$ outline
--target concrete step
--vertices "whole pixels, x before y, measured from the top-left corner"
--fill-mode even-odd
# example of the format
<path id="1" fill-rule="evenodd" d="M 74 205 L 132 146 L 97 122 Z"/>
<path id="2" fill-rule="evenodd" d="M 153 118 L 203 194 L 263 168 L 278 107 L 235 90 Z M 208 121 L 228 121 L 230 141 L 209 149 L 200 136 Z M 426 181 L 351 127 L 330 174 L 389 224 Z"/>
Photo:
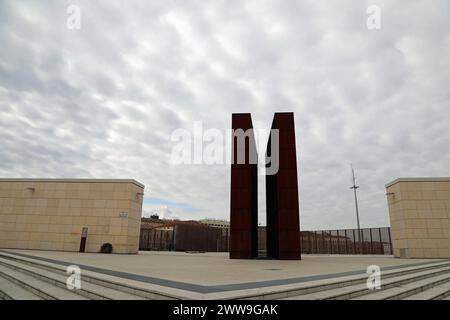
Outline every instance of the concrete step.
<path id="1" fill-rule="evenodd" d="M 79 300 L 84 298 L 75 293 L 69 291 L 41 280 L 37 278 L 16 270 L 14 268 L 10 268 L 0 264 L 0 276 L 4 278 L 30 292 L 44 299 L 51 300 L 57 300 L 61 299 L 70 300 Z"/>
<path id="2" fill-rule="evenodd" d="M 441 300 L 445 298 L 450 295 L 450 282 L 447 282 L 429 289 L 422 292 L 417 293 L 405 298 L 404 300 Z"/>
<path id="3" fill-rule="evenodd" d="M 0 276 L 0 298 L 3 300 L 42 300 L 42 298 L 35 294 L 25 289 L 19 285 L 4 278 Z"/>
<path id="4" fill-rule="evenodd" d="M 429 278 L 398 286 L 384 290 L 377 290 L 372 293 L 361 296 L 354 299 L 356 300 L 398 300 L 403 299 L 412 295 L 435 287 L 450 281 L 450 272 L 438 275 Z"/>
<path id="5" fill-rule="evenodd" d="M 294 300 L 309 299 L 316 299 L 319 297 L 313 297 L 314 293 L 322 292 L 336 289 L 335 294 L 345 293 L 346 287 L 355 286 L 353 289 L 358 287 L 367 290 L 366 283 L 367 279 L 367 275 L 363 275 L 344 280 L 338 278 L 329 280 L 323 284 L 307 286 L 303 286 L 298 288 L 292 289 L 275 291 L 271 293 L 267 293 L 262 295 L 254 295 L 241 297 L 247 299 L 257 299 L 262 296 L 265 299 L 290 299 Z M 414 274 L 414 273 L 426 271 L 444 267 L 450 267 L 449 261 L 440 261 L 430 265 L 407 267 L 393 270 L 383 271 L 382 276 L 384 280 L 400 276 Z M 332 292 L 328 298 L 332 298 L 333 294 Z M 354 291 L 349 288 L 350 293 Z M 311 294 L 311 297 L 305 296 Z M 328 293 L 324 296 L 327 297 Z"/>
<path id="6" fill-rule="evenodd" d="M 319 295 L 308 297 L 312 299 L 343 299 L 354 298 L 364 294 L 373 293 L 366 288 L 367 275 L 362 273 L 351 276 L 339 277 L 300 284 L 289 289 L 279 289 L 275 291 L 242 296 L 236 298 L 249 298 L 262 296 L 275 299 L 290 297 L 296 299 L 305 299 L 307 295 L 311 295 L 315 293 Z M 82 272 L 82 288 L 76 293 L 87 298 L 98 299 L 140 299 L 144 298 L 157 299 L 177 299 L 178 297 L 171 296 L 147 289 L 144 285 L 127 281 L 98 272 L 88 271 Z M 66 285 L 67 274 L 65 273 L 66 267 L 60 264 L 17 255 L 9 252 L 0 251 L 0 265 L 6 266 L 67 290 Z M 382 271 L 382 281 L 383 289 L 389 289 L 385 286 L 393 287 L 403 284 L 449 272 L 450 266 L 450 261 L 439 261 L 433 264 L 409 266 L 401 268 Z M 330 293 L 331 289 L 336 291 Z"/>
<path id="7" fill-rule="evenodd" d="M 339 291 L 346 287 L 360 285 L 366 289 L 367 274 L 353 277 L 350 279 L 343 279 L 337 278 L 328 280 L 322 284 L 312 285 L 303 285 L 299 288 L 283 290 L 278 290 L 273 292 L 256 295 L 247 295 L 237 298 L 244 299 L 260 299 L 261 297 L 264 299 L 291 299 L 298 300 L 303 299 L 301 296 L 314 293 L 336 289 Z M 440 261 L 430 265 L 420 266 L 408 266 L 400 269 L 388 270 L 382 272 L 382 279 L 387 279 L 399 276 L 412 274 L 423 271 L 432 270 L 445 266 L 450 267 L 450 262 L 448 261 Z M 309 297 L 305 297 L 306 300 Z"/>
<path id="8" fill-rule="evenodd" d="M 373 292 L 366 287 L 367 275 L 363 280 L 358 283 L 351 285 L 343 286 L 336 288 L 290 297 L 286 300 L 342 300 L 349 299 L 364 295 Z M 405 273 L 399 272 L 392 274 L 388 277 L 382 276 L 382 290 L 401 285 L 417 281 L 423 279 L 450 272 L 450 266 L 443 266 L 439 265 L 434 268 L 427 268 L 426 270 L 420 269 L 414 271 L 416 272 L 409 272 Z"/>
<path id="9" fill-rule="evenodd" d="M 163 299 L 180 299 L 179 297 L 170 295 L 146 288 L 138 287 L 128 284 L 112 280 L 111 277 L 105 278 L 103 274 L 99 274 L 95 272 L 89 272 L 89 275 L 82 271 L 81 279 L 84 284 L 91 284 L 99 286 L 103 288 L 110 289 L 121 292 L 125 294 L 124 299 L 150 299 L 154 300 Z M 0 259 L 5 259 L 9 261 L 18 263 L 22 266 L 28 266 L 61 275 L 67 278 L 66 269 L 64 266 L 58 265 L 48 262 L 43 262 L 32 258 L 17 256 L 10 252 L 0 251 Z M 97 299 L 108 299 L 108 297 L 88 295 L 90 298 Z M 114 298 L 117 295 L 113 294 Z"/>
<path id="10" fill-rule="evenodd" d="M 7 267 L 24 276 L 30 277 L 54 286 L 56 286 L 67 292 L 72 293 L 72 291 L 67 289 L 66 283 L 68 274 L 62 274 L 42 269 L 16 261 L 5 259 L 4 257 L 0 257 L 0 267 Z M 77 295 L 82 297 L 85 299 L 120 300 L 144 300 L 142 297 L 105 287 L 95 284 L 83 281 L 83 276 L 81 276 L 81 289 L 76 290 Z M 66 299 L 66 297 L 61 292 L 61 296 L 56 295 L 51 297 Z"/>

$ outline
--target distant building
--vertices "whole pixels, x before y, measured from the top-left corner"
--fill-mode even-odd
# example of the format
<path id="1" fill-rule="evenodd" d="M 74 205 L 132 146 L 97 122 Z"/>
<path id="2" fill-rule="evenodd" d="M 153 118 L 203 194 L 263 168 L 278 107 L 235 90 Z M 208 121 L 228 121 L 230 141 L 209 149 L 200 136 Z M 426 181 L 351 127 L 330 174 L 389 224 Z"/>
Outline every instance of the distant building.
<path id="1" fill-rule="evenodd" d="M 157 216 L 151 216 L 150 218 L 142 217 L 141 220 L 141 229 L 146 229 L 167 230 L 173 230 L 174 226 L 177 225 L 199 225 L 200 223 L 196 221 L 189 220 L 185 221 L 179 220 L 161 219 Z"/>
<path id="2" fill-rule="evenodd" d="M 207 225 L 211 227 L 217 228 L 228 229 L 230 228 L 230 222 L 225 220 L 209 219 L 205 219 L 198 221 L 201 223 Z"/>

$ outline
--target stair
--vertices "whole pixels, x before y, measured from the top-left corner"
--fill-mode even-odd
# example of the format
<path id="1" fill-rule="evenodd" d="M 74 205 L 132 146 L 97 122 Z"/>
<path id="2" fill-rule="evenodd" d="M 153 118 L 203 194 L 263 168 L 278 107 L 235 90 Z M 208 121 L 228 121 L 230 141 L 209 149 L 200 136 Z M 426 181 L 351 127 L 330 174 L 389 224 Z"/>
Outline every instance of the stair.
<path id="1" fill-rule="evenodd" d="M 50 300 L 84 300 L 88 299 L 105 300 L 134 300 L 157 299 L 161 297 L 151 290 L 145 290 L 141 288 L 137 288 L 93 276 L 81 275 L 81 283 L 82 287 L 79 289 L 69 290 L 66 285 L 67 275 L 64 268 L 42 263 L 33 259 L 24 258 L 5 253 L 0 251 L 0 299 L 15 300 L 37 300 L 41 299 Z M 175 297 L 166 297 L 172 299 Z"/>
<path id="2" fill-rule="evenodd" d="M 382 272 L 381 282 L 381 289 L 377 290 L 371 290 L 367 289 L 366 284 L 367 277 L 362 277 L 358 279 L 338 282 L 332 282 L 328 284 L 314 287 L 306 287 L 299 290 L 292 290 L 292 292 L 286 292 L 285 300 L 345 300 L 349 299 L 364 300 L 387 300 L 402 299 L 419 300 L 446 299 L 450 294 L 450 264 L 447 262 L 441 262 L 423 267 L 419 267 L 411 269 L 386 272 Z"/>
<path id="3" fill-rule="evenodd" d="M 25 289 L 43 299 L 52 300 L 57 300 L 61 299 L 68 300 L 78 300 L 83 298 L 83 297 L 75 293 L 57 286 L 49 282 L 43 281 L 38 278 L 21 272 L 9 267 L 5 267 L 2 263 L 0 266 L 0 276 L 4 279 L 8 280 L 12 283 L 17 285 L 22 288 Z"/>
<path id="4" fill-rule="evenodd" d="M 42 298 L 37 295 L 6 279 L 0 276 L 0 299 L 3 300 L 42 300 Z"/>
<path id="5" fill-rule="evenodd" d="M 450 282 L 446 282 L 444 283 L 436 286 L 427 290 L 419 292 L 415 294 L 410 295 L 410 296 L 405 298 L 404 300 L 442 300 L 450 296 Z"/>
<path id="6" fill-rule="evenodd" d="M 381 290 L 370 290 L 366 288 L 367 275 L 364 273 L 347 276 L 300 283 L 289 289 L 277 289 L 265 288 L 253 294 L 239 295 L 230 293 L 226 299 L 277 299 L 300 300 L 345 300 L 349 299 L 366 300 L 450 300 L 450 260 L 440 260 L 432 263 L 412 265 L 382 271 L 381 278 Z M 170 295 L 149 289 L 153 287 L 134 282 L 128 282 L 116 277 L 93 271 L 81 272 L 81 288 L 76 290 L 69 290 L 66 285 L 67 275 L 65 266 L 49 262 L 44 262 L 34 258 L 17 255 L 11 252 L 0 251 L 0 299 L 15 300 L 79 300 L 92 299 L 115 300 L 170 299 L 180 299 L 181 297 Z"/>
<path id="7" fill-rule="evenodd" d="M 442 274 L 435 276 L 431 277 L 424 280 L 421 280 L 404 285 L 399 286 L 388 289 L 382 290 L 376 290 L 380 292 L 374 292 L 355 299 L 357 300 L 398 300 L 403 299 L 412 295 L 416 293 L 425 291 L 435 287 L 444 283 L 448 283 L 450 280 L 450 274 Z"/>

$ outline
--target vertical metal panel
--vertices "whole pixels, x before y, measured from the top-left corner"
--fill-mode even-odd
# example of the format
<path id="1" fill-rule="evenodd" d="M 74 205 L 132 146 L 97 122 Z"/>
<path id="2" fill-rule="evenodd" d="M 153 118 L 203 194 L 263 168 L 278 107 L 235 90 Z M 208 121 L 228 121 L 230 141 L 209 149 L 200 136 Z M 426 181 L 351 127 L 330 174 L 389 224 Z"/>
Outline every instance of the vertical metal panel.
<path id="1" fill-rule="evenodd" d="M 323 254 L 324 254 L 328 253 L 326 237 L 327 232 L 323 230 L 322 232 L 321 230 L 321 249 L 320 253 Z"/>
<path id="2" fill-rule="evenodd" d="M 278 152 L 278 170 L 275 174 L 271 174 L 274 165 L 273 161 L 266 164 L 266 203 L 267 225 L 267 250 L 268 256 L 279 259 L 301 259 L 299 216 L 299 206 L 298 191 L 296 150 L 294 116 L 294 113 L 275 113 L 272 124 L 271 130 L 278 130 L 278 150 L 272 150 L 273 132 L 270 133 L 266 154 L 267 161 Z"/>
<path id="3" fill-rule="evenodd" d="M 350 253 L 348 251 L 348 243 L 347 234 L 347 230 L 344 230 L 344 234 L 345 246 L 345 254 L 346 254 Z"/>
<path id="4" fill-rule="evenodd" d="M 318 254 L 320 253 L 319 247 L 320 239 L 320 233 L 318 231 L 314 231 L 315 247 L 315 253 Z"/>
<path id="5" fill-rule="evenodd" d="M 337 246 L 336 250 L 337 248 L 337 253 L 339 254 L 343 253 L 341 251 L 341 244 L 340 246 L 341 241 L 340 234 L 339 235 L 339 230 L 336 230 L 336 238 Z"/>
<path id="6" fill-rule="evenodd" d="M 391 229 L 389 228 L 387 228 L 387 232 L 389 237 L 389 242 L 390 254 L 393 254 L 392 240 L 391 235 Z"/>
<path id="7" fill-rule="evenodd" d="M 359 237 L 360 236 L 356 237 L 357 235 L 357 231 L 355 234 L 355 229 L 352 230 L 353 234 L 354 251 L 354 254 L 358 254 L 360 253 L 359 250 L 359 240 L 358 242 Z"/>
<path id="8" fill-rule="evenodd" d="M 391 238 L 390 232 L 390 228 L 381 228 L 380 231 L 381 229 L 382 240 L 385 252 L 387 253 L 385 254 L 393 254 Z"/>
<path id="9" fill-rule="evenodd" d="M 250 152 L 256 155 L 256 144 L 253 132 L 251 131 L 249 137 L 245 139 L 245 150 L 238 150 L 238 140 L 233 136 L 232 146 L 233 156 L 231 167 L 231 185 L 230 208 L 230 258 L 235 259 L 248 259 L 256 257 L 258 253 L 257 240 L 258 236 L 257 223 L 257 163 L 250 163 Z M 251 114 L 232 114 L 232 128 L 234 132 L 240 129 L 246 132 L 253 129 Z M 245 151 L 245 163 L 238 163 L 238 157 Z"/>
<path id="10" fill-rule="evenodd" d="M 378 228 L 379 238 L 379 245 L 381 250 L 381 254 L 384 254 L 385 250 L 384 252 L 384 248 L 382 240 L 381 232 L 381 228 Z"/>
<path id="11" fill-rule="evenodd" d="M 379 231 L 380 231 L 379 228 L 373 228 L 371 229 L 372 245 L 372 253 L 375 254 L 383 254 L 383 248 L 381 243 L 381 239 Z"/>
<path id="12" fill-rule="evenodd" d="M 371 254 L 374 254 L 373 241 L 372 233 L 372 229 L 369 229 L 370 237 L 370 248 Z"/>
<path id="13" fill-rule="evenodd" d="M 332 232 L 330 229 L 329 234 L 329 250 L 330 254 L 333 254 L 333 241 Z"/>

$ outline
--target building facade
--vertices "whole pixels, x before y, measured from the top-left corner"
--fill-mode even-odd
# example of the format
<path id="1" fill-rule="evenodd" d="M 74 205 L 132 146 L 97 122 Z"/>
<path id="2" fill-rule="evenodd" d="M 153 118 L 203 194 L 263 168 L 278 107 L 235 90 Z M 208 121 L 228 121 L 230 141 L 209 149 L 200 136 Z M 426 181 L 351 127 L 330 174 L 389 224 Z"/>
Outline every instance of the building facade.
<path id="1" fill-rule="evenodd" d="M 203 219 L 199 221 L 199 222 L 208 226 L 216 228 L 229 229 L 230 227 L 230 222 L 225 220 L 209 219 Z"/>
<path id="2" fill-rule="evenodd" d="M 144 185 L 134 180 L 110 179 L 106 180 L 92 179 L 0 179 L 0 248 L 98 252 L 103 244 L 108 243 L 112 244 L 113 253 L 137 253 L 138 249 Z"/>
<path id="3" fill-rule="evenodd" d="M 450 258 L 450 178 L 400 178 L 386 185 L 387 195 L 391 225 L 392 240 L 394 251 L 394 256 L 402 258 Z"/>

